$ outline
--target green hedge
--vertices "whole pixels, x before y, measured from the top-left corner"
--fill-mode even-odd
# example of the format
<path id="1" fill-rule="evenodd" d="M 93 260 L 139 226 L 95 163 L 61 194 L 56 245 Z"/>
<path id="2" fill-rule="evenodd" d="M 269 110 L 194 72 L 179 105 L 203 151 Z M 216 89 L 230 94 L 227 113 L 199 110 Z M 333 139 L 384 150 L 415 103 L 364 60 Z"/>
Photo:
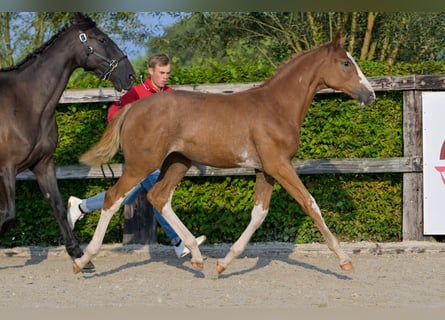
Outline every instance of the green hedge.
<path id="1" fill-rule="evenodd" d="M 303 124 L 300 148 L 297 158 L 304 159 L 318 158 L 381 157 L 397 157 L 403 155 L 402 138 L 402 97 L 400 93 L 378 93 L 376 102 L 367 107 L 359 107 L 356 102 L 341 94 L 320 95 L 315 98 Z M 401 239 L 402 191 L 402 174 L 325 174 L 321 175 L 303 175 L 301 178 L 318 203 L 329 227 L 342 241 L 397 241 Z M 189 177 L 180 182 L 173 199 L 173 206 L 179 216 L 195 235 L 206 234 L 209 243 L 232 242 L 238 238 L 248 223 L 253 203 L 254 176 L 240 177 Z M 1 246 L 38 245 L 62 245 L 62 239 L 58 227 L 46 202 L 40 192 L 35 181 L 17 181 L 17 221 L 15 226 L 4 233 L 0 239 Z M 58 105 L 57 114 L 60 136 L 55 156 L 57 165 L 78 164 L 77 158 L 98 140 L 106 125 L 106 105 L 99 104 Z M 296 202 L 280 186 L 276 185 L 267 219 L 254 235 L 252 241 L 285 241 L 303 243 L 323 240 L 310 218 L 303 213 Z M 273 71 L 269 69 L 258 74 L 258 66 L 253 65 L 236 68 L 232 66 L 197 67 L 189 72 L 184 68 L 178 68 L 174 75 L 180 75 L 185 83 L 207 82 L 205 77 L 213 77 L 208 82 L 237 82 L 261 80 Z M 109 179 L 93 179 L 89 180 L 59 180 L 59 186 L 65 201 L 71 195 L 87 198 L 109 187 L 115 182 Z M 427 70 L 432 73 L 445 73 L 444 64 L 432 63 L 426 65 L 389 67 L 370 63 L 363 63 L 364 74 L 373 75 L 398 73 L 403 74 L 420 74 Z M 90 241 L 99 216 L 98 212 L 90 215 L 76 224 L 75 234 L 82 243 Z M 113 219 L 104 242 L 121 242 L 123 226 L 122 209 Z M 168 243 L 163 230 L 159 228 L 159 242 Z M 120 163 L 123 158 L 119 155 L 113 160 Z M 230 76 L 244 74 L 234 81 Z M 92 85 L 91 77 L 84 81 Z M 70 87 L 79 87 L 74 83 L 70 83 Z M 76 72 L 75 79 L 82 78 Z"/>

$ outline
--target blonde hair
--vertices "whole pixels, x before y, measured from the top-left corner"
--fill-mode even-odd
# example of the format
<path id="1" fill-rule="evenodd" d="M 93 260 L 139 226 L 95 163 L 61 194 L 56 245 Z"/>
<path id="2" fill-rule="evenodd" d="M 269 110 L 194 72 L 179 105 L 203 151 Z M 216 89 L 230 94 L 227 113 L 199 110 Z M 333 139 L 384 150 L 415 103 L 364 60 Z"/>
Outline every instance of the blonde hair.
<path id="1" fill-rule="evenodd" d="M 148 59 L 148 67 L 150 68 L 154 68 L 157 66 L 165 66 L 170 64 L 170 59 L 168 55 L 166 54 L 152 54 Z"/>

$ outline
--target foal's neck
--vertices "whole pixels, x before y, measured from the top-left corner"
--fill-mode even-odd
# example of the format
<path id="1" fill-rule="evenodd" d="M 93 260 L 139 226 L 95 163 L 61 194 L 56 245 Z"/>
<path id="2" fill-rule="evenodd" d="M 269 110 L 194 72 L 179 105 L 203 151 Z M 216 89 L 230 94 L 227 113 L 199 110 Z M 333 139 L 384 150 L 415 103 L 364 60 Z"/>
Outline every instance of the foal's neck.
<path id="1" fill-rule="evenodd" d="M 281 67 L 277 71 L 265 84 L 269 90 L 273 91 L 276 96 L 278 101 L 277 106 L 281 109 L 285 108 L 290 118 L 296 121 L 297 126 L 301 126 L 308 109 L 317 91 L 324 87 L 322 80 L 319 75 L 322 58 L 317 57 L 322 53 L 320 47 L 300 54 L 293 58 Z"/>

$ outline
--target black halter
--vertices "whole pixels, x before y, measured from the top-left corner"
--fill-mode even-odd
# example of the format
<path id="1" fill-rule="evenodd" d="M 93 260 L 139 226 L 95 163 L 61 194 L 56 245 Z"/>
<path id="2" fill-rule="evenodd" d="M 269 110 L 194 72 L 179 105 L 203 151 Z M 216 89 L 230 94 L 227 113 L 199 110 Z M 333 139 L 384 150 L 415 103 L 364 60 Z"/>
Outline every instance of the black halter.
<path id="1" fill-rule="evenodd" d="M 118 59 L 111 59 L 111 60 L 104 56 L 94 51 L 94 49 L 89 45 L 87 41 L 87 37 L 85 33 L 79 33 L 79 38 L 84 47 L 84 50 L 86 55 L 85 66 L 87 66 L 87 62 L 89 57 L 91 54 L 95 55 L 108 63 L 108 68 L 98 77 L 102 80 L 104 80 L 108 79 L 111 74 L 122 60 L 127 58 L 127 56 L 123 56 Z"/>

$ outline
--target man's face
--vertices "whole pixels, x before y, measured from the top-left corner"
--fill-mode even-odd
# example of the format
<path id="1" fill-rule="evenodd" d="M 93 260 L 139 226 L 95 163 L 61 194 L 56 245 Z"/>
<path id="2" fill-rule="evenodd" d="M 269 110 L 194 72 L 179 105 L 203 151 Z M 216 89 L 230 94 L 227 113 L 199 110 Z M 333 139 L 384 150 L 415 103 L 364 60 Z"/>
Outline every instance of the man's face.
<path id="1" fill-rule="evenodd" d="M 149 68 L 149 73 L 151 77 L 151 80 L 154 85 L 160 89 L 162 89 L 167 83 L 168 82 L 171 70 L 171 65 L 169 64 L 165 66 L 160 66 L 158 65 L 153 68 Z"/>

